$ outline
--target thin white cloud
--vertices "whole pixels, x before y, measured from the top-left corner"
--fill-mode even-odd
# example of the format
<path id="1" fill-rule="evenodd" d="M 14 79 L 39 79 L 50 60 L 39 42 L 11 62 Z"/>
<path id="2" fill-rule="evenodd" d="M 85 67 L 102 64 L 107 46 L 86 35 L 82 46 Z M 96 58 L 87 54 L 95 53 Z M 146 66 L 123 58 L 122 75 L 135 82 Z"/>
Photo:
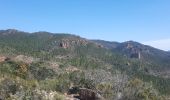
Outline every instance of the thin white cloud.
<path id="1" fill-rule="evenodd" d="M 170 50 L 170 39 L 161 39 L 163 40 L 159 40 L 151 41 L 143 42 L 143 44 L 152 46 L 159 49 L 167 51 Z"/>

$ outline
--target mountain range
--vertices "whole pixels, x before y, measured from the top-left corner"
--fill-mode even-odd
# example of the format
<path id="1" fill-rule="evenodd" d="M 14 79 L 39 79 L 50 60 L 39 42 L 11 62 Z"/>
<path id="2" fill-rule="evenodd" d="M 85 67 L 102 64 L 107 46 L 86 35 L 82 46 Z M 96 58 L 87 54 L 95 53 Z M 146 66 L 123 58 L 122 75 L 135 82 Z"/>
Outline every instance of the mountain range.
<path id="1" fill-rule="evenodd" d="M 22 98 L 30 98 L 30 100 L 36 100 L 34 97 L 38 90 L 42 96 L 43 94 L 41 90 L 48 91 L 54 91 L 58 93 L 54 94 L 59 96 L 59 93 L 62 98 L 66 98 L 69 97 L 62 94 L 66 93 L 72 87 L 83 88 L 90 89 L 95 91 L 99 91 L 101 97 L 107 100 L 166 100 L 170 95 L 170 55 L 169 51 L 165 51 L 157 49 L 153 47 L 146 45 L 133 41 L 128 41 L 120 43 L 101 40 L 92 40 L 86 39 L 76 35 L 61 33 L 57 33 L 43 32 L 43 31 L 31 33 L 12 29 L 6 30 L 0 30 L 0 68 L 1 72 L 0 81 L 0 90 L 10 90 L 6 92 L 0 92 L 0 98 L 4 99 L 13 97 L 19 100 L 18 98 L 26 100 Z M 81 95 L 79 92 L 79 100 L 86 100 Z M 14 89 L 11 92 L 11 83 Z M 31 91 L 31 93 L 28 97 L 26 94 Z M 22 89 L 18 88 L 21 86 L 25 88 Z M 24 82 L 30 83 L 25 85 Z M 62 100 L 61 98 L 56 100 Z M 16 78 L 8 77 L 11 76 Z M 93 100 L 98 100 L 96 99 L 90 99 Z M 131 92 L 129 95 L 129 90 Z M 12 97 L 10 94 L 12 92 Z"/>

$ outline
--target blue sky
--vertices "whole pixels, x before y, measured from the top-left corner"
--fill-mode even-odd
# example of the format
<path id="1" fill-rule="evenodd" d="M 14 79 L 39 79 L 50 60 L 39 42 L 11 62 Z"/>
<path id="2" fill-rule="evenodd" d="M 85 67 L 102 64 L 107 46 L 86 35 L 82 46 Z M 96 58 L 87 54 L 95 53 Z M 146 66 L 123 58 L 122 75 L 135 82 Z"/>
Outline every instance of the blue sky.
<path id="1" fill-rule="evenodd" d="M 112 41 L 117 41 L 121 42 L 125 41 L 132 40 L 151 45 L 158 48 L 166 50 L 170 50 L 170 0 L 0 0 L 0 29 L 8 29 L 14 28 L 19 30 L 31 32 L 40 31 L 47 31 L 57 33 L 69 33 L 76 34 L 89 39 L 100 39 Z"/>

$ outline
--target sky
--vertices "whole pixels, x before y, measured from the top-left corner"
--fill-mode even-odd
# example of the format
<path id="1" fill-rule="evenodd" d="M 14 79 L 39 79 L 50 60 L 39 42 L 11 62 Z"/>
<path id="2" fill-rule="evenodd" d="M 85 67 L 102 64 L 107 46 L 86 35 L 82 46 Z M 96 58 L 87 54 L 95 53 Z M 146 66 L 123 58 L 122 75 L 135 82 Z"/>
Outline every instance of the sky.
<path id="1" fill-rule="evenodd" d="M 92 39 L 98 39 L 112 41 L 116 41 L 121 42 L 131 40 L 139 42 L 156 47 L 163 50 L 170 50 L 170 0 L 0 0 L 0 29 L 15 29 L 28 32 L 45 31 L 56 33 L 69 33 L 78 35 L 85 38 Z"/>

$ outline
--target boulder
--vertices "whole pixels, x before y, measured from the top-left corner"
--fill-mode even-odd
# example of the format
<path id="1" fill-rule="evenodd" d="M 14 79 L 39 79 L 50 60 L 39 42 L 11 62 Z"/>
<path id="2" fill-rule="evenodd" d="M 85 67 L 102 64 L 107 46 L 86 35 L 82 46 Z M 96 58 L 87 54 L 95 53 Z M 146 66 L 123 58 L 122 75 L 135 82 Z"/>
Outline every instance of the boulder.
<path id="1" fill-rule="evenodd" d="M 71 95 L 75 96 L 74 97 L 79 99 L 82 100 L 104 100 L 102 96 L 97 92 L 91 89 L 83 88 L 73 87 L 69 90 L 68 94 Z"/>

